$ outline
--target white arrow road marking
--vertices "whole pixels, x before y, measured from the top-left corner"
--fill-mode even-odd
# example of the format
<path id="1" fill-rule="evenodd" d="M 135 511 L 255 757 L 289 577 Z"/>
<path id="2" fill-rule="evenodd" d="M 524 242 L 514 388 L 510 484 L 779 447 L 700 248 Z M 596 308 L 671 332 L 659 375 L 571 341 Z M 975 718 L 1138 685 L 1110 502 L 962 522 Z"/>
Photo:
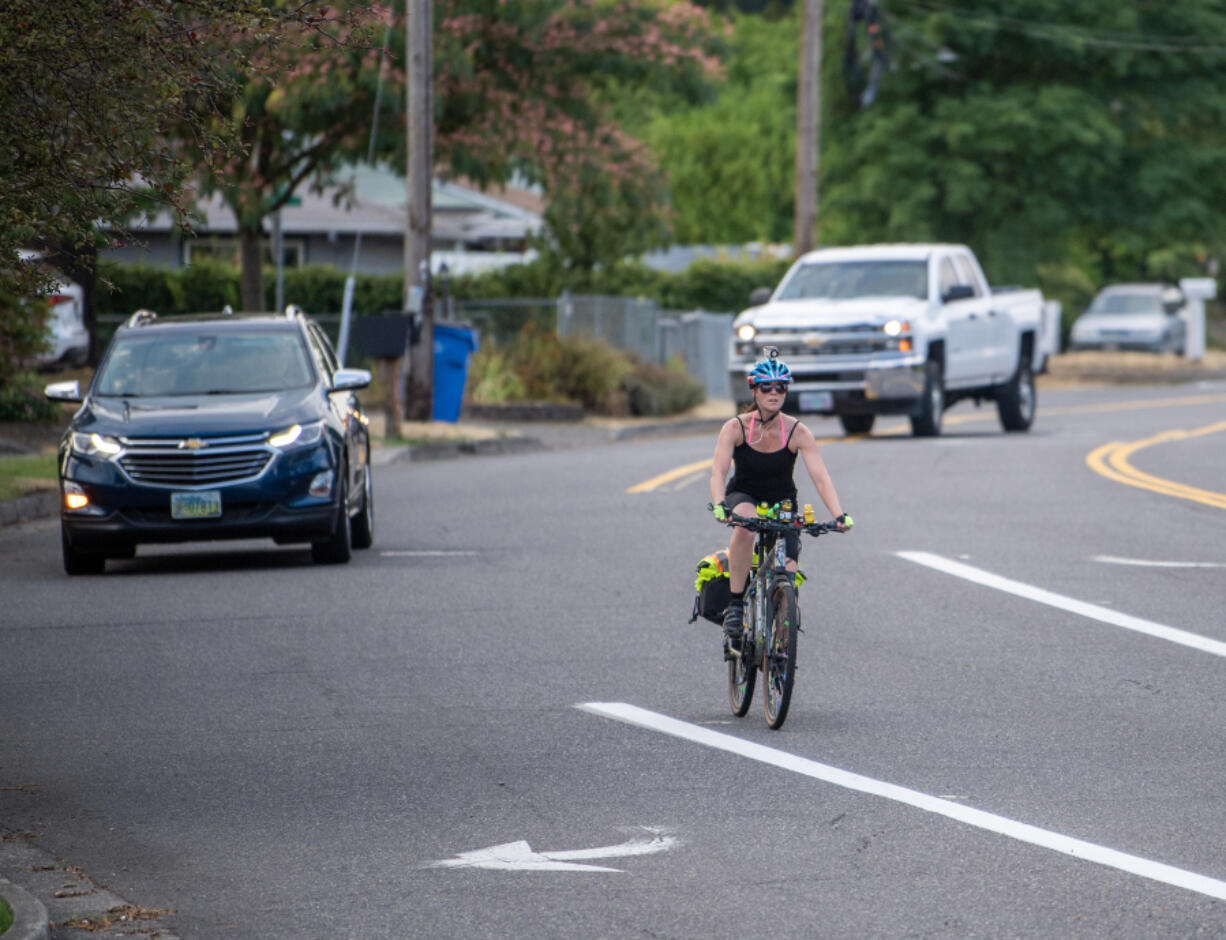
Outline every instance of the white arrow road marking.
<path id="1" fill-rule="evenodd" d="M 1193 562 L 1132 559 L 1108 555 L 1092 556 L 1091 561 L 1103 563 L 1130 566 L 1156 567 L 1161 568 L 1226 568 L 1226 563 L 1218 562 Z"/>
<path id="2" fill-rule="evenodd" d="M 478 555 L 477 551 L 453 550 L 388 550 L 379 552 L 381 557 L 438 557 L 471 556 Z"/>
<path id="3" fill-rule="evenodd" d="M 598 859 L 652 854 L 668 850 L 679 843 L 676 839 L 655 830 L 647 830 L 653 834 L 647 839 L 639 838 L 617 845 L 587 849 L 541 852 L 534 851 L 527 841 L 518 841 L 460 853 L 454 858 L 435 861 L 428 867 L 443 868 L 476 868 L 502 870 L 541 871 L 582 871 L 621 872 L 623 869 L 576 863 L 580 859 Z"/>
<path id="4" fill-rule="evenodd" d="M 897 555 L 906 560 L 997 590 L 1112 625 L 1220 656 L 1226 656 L 1226 643 L 1183 630 L 1115 611 L 1105 607 L 1078 600 L 1007 578 L 927 552 L 915 551 L 898 551 Z"/>
<path id="5" fill-rule="evenodd" d="M 1226 899 L 1226 882 L 1166 864 L 1126 853 L 886 782 L 867 777 L 624 703 L 590 702 L 576 705 L 579 709 L 734 754 L 855 791 L 885 798 L 1017 840 L 1219 899 Z"/>

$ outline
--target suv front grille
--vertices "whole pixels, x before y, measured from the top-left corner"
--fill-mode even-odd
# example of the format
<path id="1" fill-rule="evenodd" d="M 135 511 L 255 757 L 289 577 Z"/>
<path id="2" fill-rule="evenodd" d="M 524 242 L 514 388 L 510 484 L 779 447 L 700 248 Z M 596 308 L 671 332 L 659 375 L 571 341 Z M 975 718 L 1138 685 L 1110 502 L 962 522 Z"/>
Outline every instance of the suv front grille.
<path id="1" fill-rule="evenodd" d="M 241 437 L 206 439 L 123 439 L 125 451 L 118 460 L 123 470 L 134 482 L 188 488 L 232 483 L 253 478 L 262 473 L 274 455 L 263 443 L 264 435 L 246 435 Z M 194 449 L 190 443 L 199 443 Z"/>

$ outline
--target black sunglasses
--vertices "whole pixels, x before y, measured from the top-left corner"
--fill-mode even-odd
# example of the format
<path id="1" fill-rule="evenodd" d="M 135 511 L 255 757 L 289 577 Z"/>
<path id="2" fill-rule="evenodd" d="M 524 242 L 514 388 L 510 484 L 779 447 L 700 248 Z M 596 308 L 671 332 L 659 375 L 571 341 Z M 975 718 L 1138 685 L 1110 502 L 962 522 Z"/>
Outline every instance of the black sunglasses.
<path id="1" fill-rule="evenodd" d="M 769 383 L 765 384 L 760 384 L 755 387 L 765 394 L 786 394 L 788 386 L 784 383 Z"/>

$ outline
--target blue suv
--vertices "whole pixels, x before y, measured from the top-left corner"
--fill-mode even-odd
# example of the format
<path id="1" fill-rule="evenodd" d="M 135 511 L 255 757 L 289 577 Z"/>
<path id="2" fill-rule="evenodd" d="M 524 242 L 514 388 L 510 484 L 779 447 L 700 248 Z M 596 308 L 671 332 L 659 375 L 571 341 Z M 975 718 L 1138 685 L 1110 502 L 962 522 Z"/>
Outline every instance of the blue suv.
<path id="1" fill-rule="evenodd" d="M 353 548 L 369 548 L 375 534 L 368 420 L 355 393 L 371 383 L 368 370 L 341 368 L 330 341 L 319 326 L 292 306 L 285 315 L 206 315 L 163 318 L 141 310 L 117 330 L 84 397 L 76 381 L 47 385 L 48 399 L 81 403 L 59 445 L 62 563 L 70 575 L 103 573 L 107 558 L 132 558 L 139 543 L 271 537 L 278 544 L 309 543 L 317 563 L 348 563 Z"/>

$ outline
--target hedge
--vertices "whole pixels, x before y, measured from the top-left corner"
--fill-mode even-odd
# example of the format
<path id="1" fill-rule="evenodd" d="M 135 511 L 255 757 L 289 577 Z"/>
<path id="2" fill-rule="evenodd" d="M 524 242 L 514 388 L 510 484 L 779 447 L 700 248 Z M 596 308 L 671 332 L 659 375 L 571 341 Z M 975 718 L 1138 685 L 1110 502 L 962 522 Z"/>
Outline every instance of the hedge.
<path id="1" fill-rule="evenodd" d="M 662 308 L 672 310 L 702 309 L 715 312 L 737 312 L 748 306 L 748 296 L 755 287 L 774 287 L 786 270 L 789 262 L 772 259 L 758 262 L 698 260 L 679 273 L 660 272 L 638 263 L 627 263 L 591 272 L 575 272 L 544 259 L 535 262 L 451 279 L 451 293 L 458 299 L 523 298 L 557 297 L 564 291 L 638 297 L 657 301 Z M 164 314 L 216 311 L 228 304 L 239 307 L 239 272 L 236 266 L 203 258 L 186 267 L 176 269 L 102 261 L 98 267 L 102 283 L 97 292 L 97 313 L 125 315 L 143 307 Z M 284 270 L 284 298 L 311 313 L 336 313 L 341 310 L 347 273 L 333 266 L 311 265 Z M 359 315 L 401 310 L 404 283 L 400 274 L 356 276 L 353 310 Z M 275 270 L 264 269 L 265 294 L 270 304 L 275 292 Z"/>

